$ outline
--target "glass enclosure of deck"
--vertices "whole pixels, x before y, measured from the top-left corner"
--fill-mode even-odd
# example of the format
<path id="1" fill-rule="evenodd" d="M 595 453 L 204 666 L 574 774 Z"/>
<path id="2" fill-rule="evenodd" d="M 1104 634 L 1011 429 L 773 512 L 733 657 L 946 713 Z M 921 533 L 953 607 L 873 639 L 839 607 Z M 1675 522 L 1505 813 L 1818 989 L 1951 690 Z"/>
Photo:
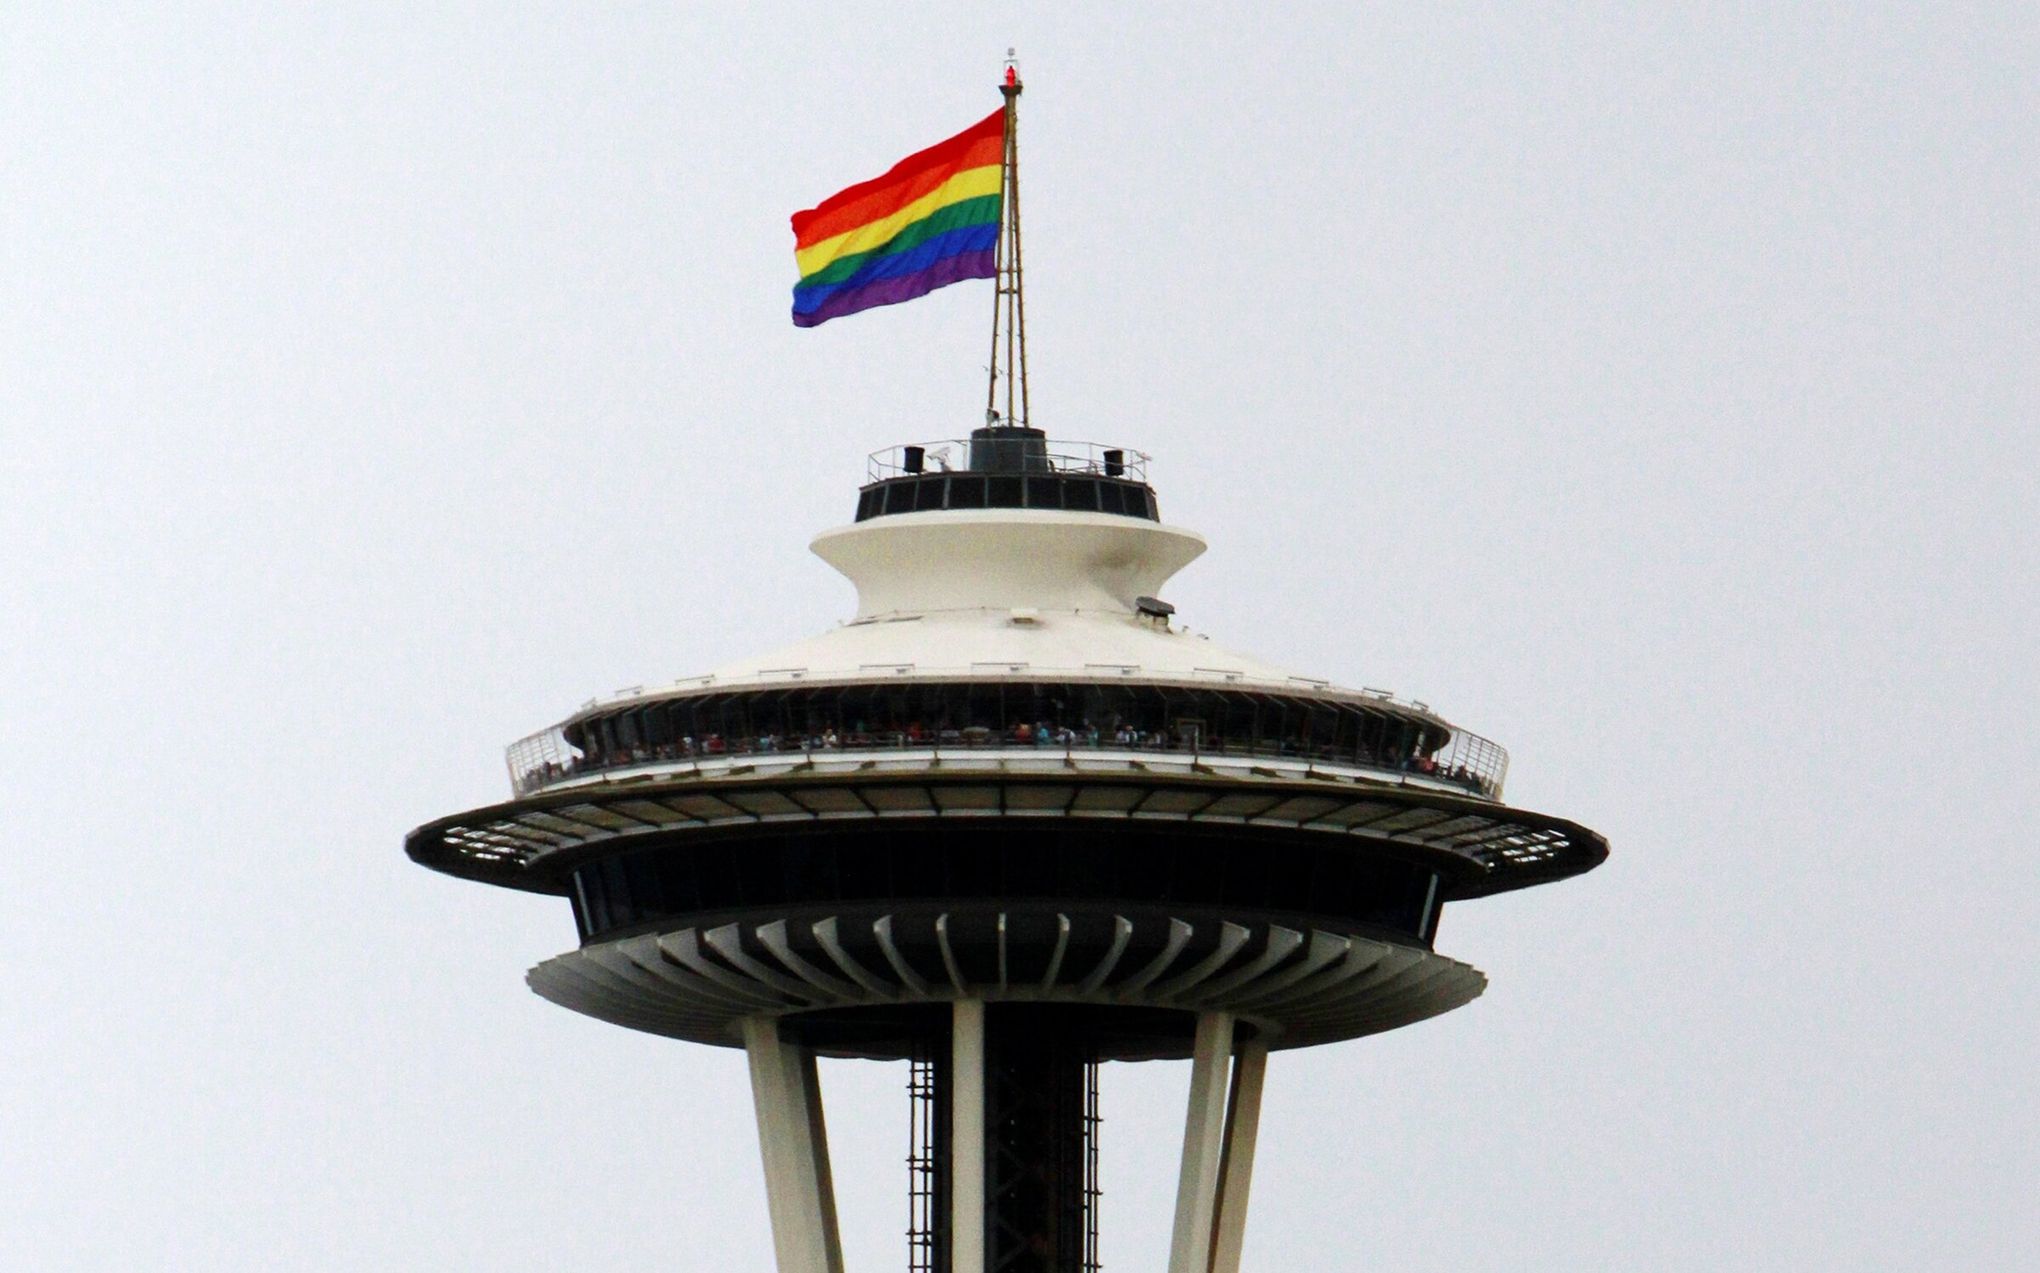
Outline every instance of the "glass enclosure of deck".
<path id="1" fill-rule="evenodd" d="M 1148 454 L 1136 450 L 1088 442 L 1050 441 L 1036 429 L 993 428 L 977 430 L 971 438 L 907 444 L 870 454 L 865 485 L 861 488 L 855 518 L 859 522 L 886 515 L 941 510 L 1026 509 L 1099 513 L 1159 520 L 1158 502 L 1147 480 Z"/>
<path id="2" fill-rule="evenodd" d="M 1085 682 L 929 681 L 831 685 L 789 685 L 649 698 L 588 712 L 513 745 L 508 759 L 518 795 L 573 777 L 666 762 L 787 753 L 1036 748 L 1065 750 L 1159 752 L 1307 760 L 1428 778 L 1498 799 L 1508 760 L 1499 745 L 1397 703 L 1229 688 Z"/>

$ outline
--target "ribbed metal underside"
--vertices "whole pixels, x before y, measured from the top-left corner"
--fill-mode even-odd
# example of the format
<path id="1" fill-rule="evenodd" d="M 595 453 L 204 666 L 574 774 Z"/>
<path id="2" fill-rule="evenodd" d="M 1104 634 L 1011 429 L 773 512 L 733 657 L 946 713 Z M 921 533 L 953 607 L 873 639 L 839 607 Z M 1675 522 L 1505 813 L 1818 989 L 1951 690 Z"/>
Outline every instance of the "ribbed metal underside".
<path id="1" fill-rule="evenodd" d="M 441 871 L 513 887 L 564 894 L 566 874 L 578 863 L 626 847 L 635 837 L 763 831 L 778 825 L 881 824 L 903 819 L 1058 818 L 1097 822 L 1127 821 L 1235 828 L 1240 833 L 1301 831 L 1382 845 L 1430 857 L 1447 869 L 1445 900 L 1491 894 L 1576 874 L 1598 864 L 1608 852 L 1601 836 L 1572 822 L 1479 800 L 1412 788 L 1319 779 L 1275 779 L 1212 773 L 1168 773 L 1148 767 L 1109 775 L 1072 770 L 1057 775 L 975 771 L 827 773 L 753 773 L 710 781 L 659 779 L 556 791 L 439 820 L 411 832 L 406 849 L 414 859 Z"/>
<path id="2" fill-rule="evenodd" d="M 1007 948 L 1010 911 L 996 915 L 996 975 L 972 977 L 965 969 L 986 962 L 986 951 L 964 951 L 949 915 L 802 918 L 691 927 L 597 942 L 537 965 L 526 978 L 535 993 L 604 1021 L 696 1042 L 736 1046 L 735 1023 L 745 1017 L 901 1007 L 976 996 L 994 1002 L 1051 1002 L 1184 1012 L 1227 1011 L 1262 1031 L 1274 1048 L 1315 1045 L 1397 1028 L 1461 1006 L 1481 994 L 1486 978 L 1477 969 L 1429 951 L 1355 935 L 1293 929 L 1266 922 L 1199 921 L 1151 918 L 1139 922 L 1113 915 L 1111 941 L 1102 954 L 1069 958 L 1069 916 L 1051 917 L 1057 937 L 1024 950 Z"/>

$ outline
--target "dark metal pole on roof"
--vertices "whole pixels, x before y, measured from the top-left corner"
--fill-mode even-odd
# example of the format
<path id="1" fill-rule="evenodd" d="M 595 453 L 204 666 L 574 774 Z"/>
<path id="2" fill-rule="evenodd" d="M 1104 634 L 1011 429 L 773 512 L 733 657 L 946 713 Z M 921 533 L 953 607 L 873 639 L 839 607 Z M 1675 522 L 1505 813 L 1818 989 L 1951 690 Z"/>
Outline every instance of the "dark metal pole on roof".
<path id="1" fill-rule="evenodd" d="M 1017 159 L 1017 99 L 1023 90 L 1010 51 L 1004 79 L 1000 86 L 1005 105 L 1000 227 L 995 249 L 994 322 L 988 371 L 987 424 L 998 423 L 998 384 L 1002 327 L 1004 336 L 1007 383 L 1004 424 L 1024 427 L 1028 421 L 1023 282 Z M 1018 383 L 1017 415 L 1015 379 Z"/>
<path id="2" fill-rule="evenodd" d="M 996 395 L 999 372 L 999 351 L 1002 307 L 1004 303 L 1006 199 L 1006 184 L 1002 170 L 999 230 L 995 241 L 994 314 L 988 368 L 988 388 L 985 421 L 987 425 L 997 424 L 998 419 Z M 1011 127 L 1012 104 L 1010 100 L 1006 103 L 1007 129 Z"/>
<path id="3" fill-rule="evenodd" d="M 1027 368 L 1025 341 L 1024 264 L 1022 245 L 1017 136 L 1017 100 L 1023 89 L 1014 67 L 1009 64 L 1002 92 L 1006 100 L 1006 183 L 1010 188 L 1010 209 L 1012 224 L 1011 309 L 1009 315 L 1009 338 L 1017 335 L 1017 363 L 1013 362 L 1012 351 L 1009 347 L 1008 418 L 1023 427 L 1029 424 Z M 1017 367 L 1020 399 L 1018 421 L 1013 420 L 1011 368 Z"/>

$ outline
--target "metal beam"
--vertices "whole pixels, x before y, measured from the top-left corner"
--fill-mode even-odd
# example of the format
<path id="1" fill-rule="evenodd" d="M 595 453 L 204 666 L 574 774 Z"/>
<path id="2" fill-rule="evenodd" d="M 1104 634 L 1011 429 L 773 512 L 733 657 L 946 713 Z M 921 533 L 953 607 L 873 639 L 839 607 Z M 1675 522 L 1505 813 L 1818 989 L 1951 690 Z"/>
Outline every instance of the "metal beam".
<path id="1" fill-rule="evenodd" d="M 953 1004 L 950 1085 L 951 1112 L 950 1193 L 951 1273 L 985 1273 L 986 1246 L 985 1003 L 979 999 L 959 999 Z"/>
<path id="2" fill-rule="evenodd" d="M 1209 1273 L 1228 1103 L 1227 1064 L 1231 1050 L 1234 1017 L 1228 1012 L 1207 1012 L 1198 1015 L 1170 1260 L 1168 1273 Z"/>
<path id="3" fill-rule="evenodd" d="M 827 1273 L 844 1273 L 839 1228 L 817 1060 L 811 1048 L 787 1049 L 798 1072 L 798 1081 L 805 1098 L 808 1132 L 807 1143 L 811 1146 L 813 1175 L 823 1238 Z"/>
<path id="4" fill-rule="evenodd" d="M 1268 1049 L 1266 1043 L 1257 1037 L 1245 1043 L 1234 1057 L 1231 1092 L 1218 1190 L 1210 1273 L 1239 1273 Z"/>
<path id="5" fill-rule="evenodd" d="M 812 1054 L 783 1040 L 774 1017 L 745 1017 L 742 1028 L 753 1089 L 778 1273 L 841 1273 L 842 1266 L 825 1137 Z"/>

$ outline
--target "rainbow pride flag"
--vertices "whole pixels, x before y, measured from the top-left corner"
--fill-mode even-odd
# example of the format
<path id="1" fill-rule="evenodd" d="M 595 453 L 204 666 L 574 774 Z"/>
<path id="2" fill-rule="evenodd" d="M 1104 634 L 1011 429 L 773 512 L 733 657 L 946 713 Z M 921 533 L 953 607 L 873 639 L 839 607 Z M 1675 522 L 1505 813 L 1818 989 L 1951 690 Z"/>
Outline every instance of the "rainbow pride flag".
<path id="1" fill-rule="evenodd" d="M 836 317 L 913 299 L 951 283 L 995 276 L 1005 138 L 1004 108 L 957 135 L 904 159 L 880 177 L 855 185 L 792 217 L 800 279 L 794 289 L 792 313 L 795 326 L 812 327 Z"/>

